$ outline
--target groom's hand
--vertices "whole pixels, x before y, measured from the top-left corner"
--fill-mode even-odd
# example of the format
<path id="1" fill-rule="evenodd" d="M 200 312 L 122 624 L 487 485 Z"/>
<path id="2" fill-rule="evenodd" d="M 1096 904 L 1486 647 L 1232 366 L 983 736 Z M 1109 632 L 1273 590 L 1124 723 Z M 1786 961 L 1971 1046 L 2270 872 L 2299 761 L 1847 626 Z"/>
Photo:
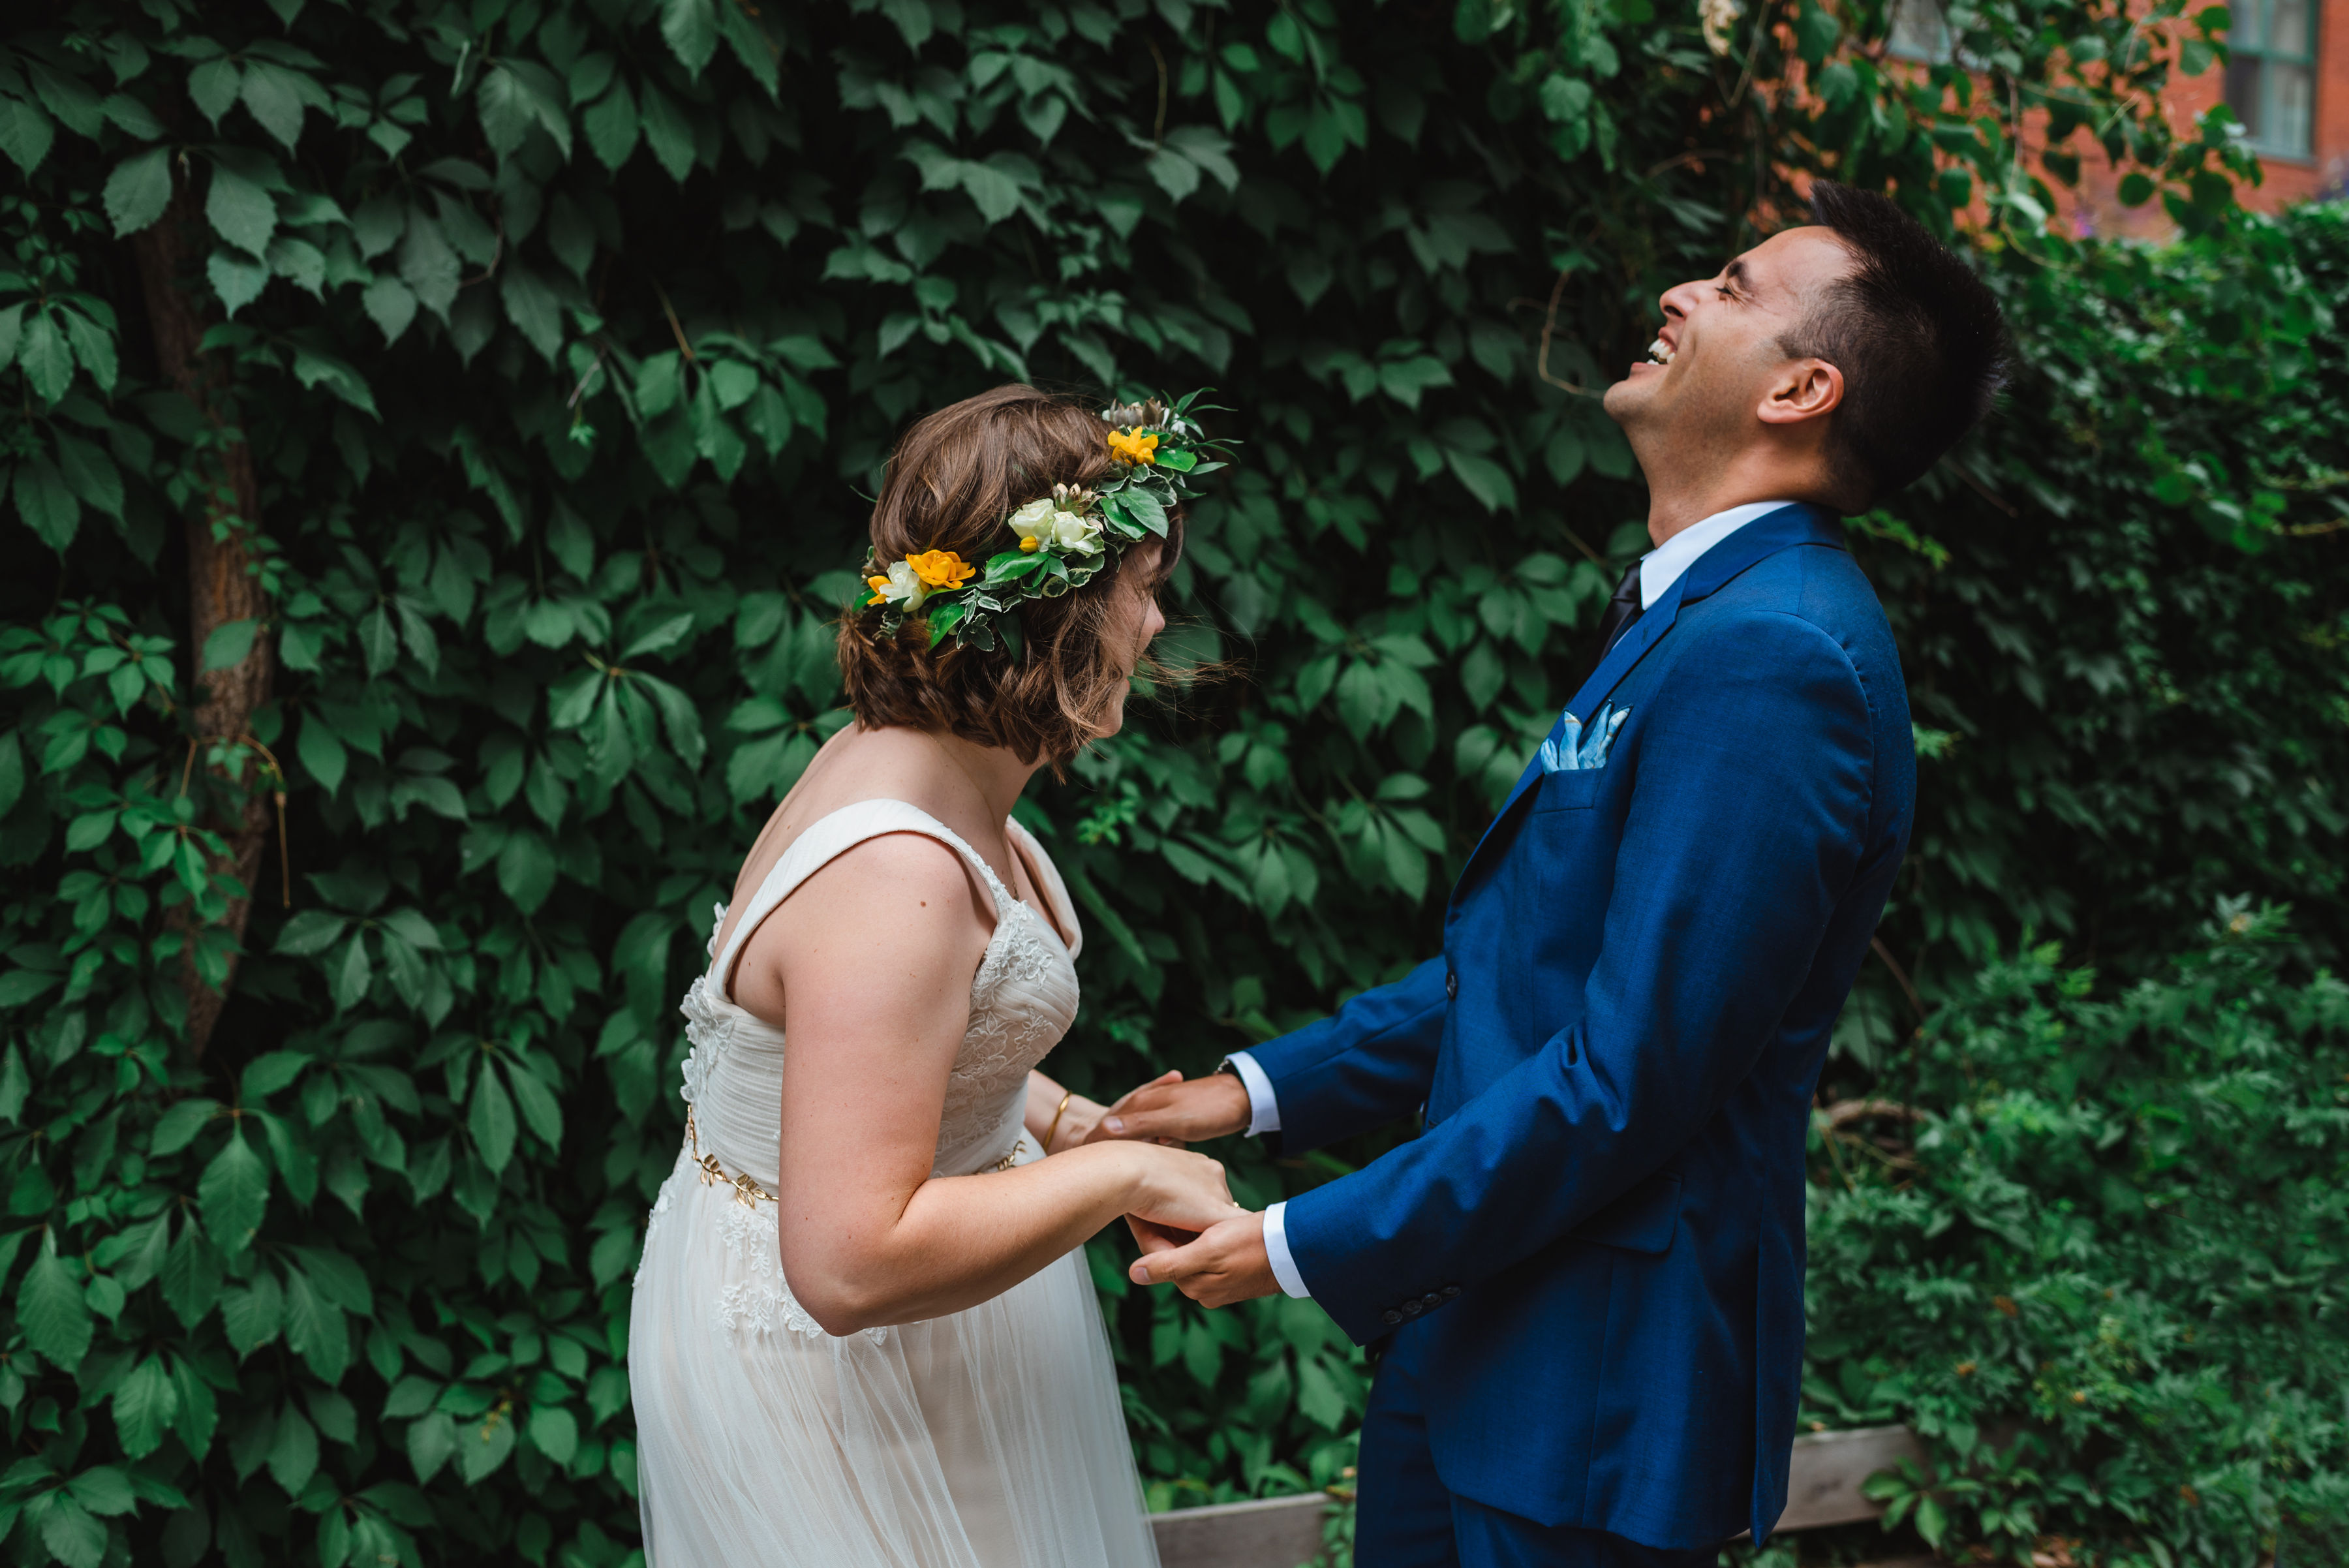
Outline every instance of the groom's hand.
<path id="1" fill-rule="evenodd" d="M 1179 1072 L 1171 1072 L 1133 1091 L 1109 1107 L 1085 1140 L 1089 1143 L 1119 1138 L 1186 1144 L 1247 1131 L 1252 1110 L 1246 1086 L 1235 1075 L 1219 1073 L 1185 1082 Z"/>
<path id="2" fill-rule="evenodd" d="M 1137 1226 L 1136 1234 L 1145 1254 L 1130 1266 L 1129 1278 L 1137 1284 L 1172 1283 L 1201 1304 L 1213 1308 L 1275 1293 L 1279 1290 L 1264 1242 L 1262 1213 L 1249 1213 L 1216 1224 L 1189 1241 L 1174 1245 L 1171 1232 L 1146 1237 Z"/>

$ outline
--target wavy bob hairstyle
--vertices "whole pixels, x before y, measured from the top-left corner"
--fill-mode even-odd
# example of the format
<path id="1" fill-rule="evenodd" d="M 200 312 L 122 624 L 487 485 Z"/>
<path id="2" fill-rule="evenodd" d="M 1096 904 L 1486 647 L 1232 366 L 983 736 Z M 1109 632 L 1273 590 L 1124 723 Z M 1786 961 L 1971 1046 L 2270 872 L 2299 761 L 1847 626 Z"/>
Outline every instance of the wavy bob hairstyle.
<path id="1" fill-rule="evenodd" d="M 1109 639 L 1123 618 L 1114 614 L 1120 596 L 1155 594 L 1179 558 L 1183 524 L 1177 513 L 1154 561 L 1144 544 L 1128 546 L 1081 589 L 1020 606 L 1024 653 L 929 644 L 927 626 L 914 617 L 892 638 L 879 631 L 879 607 L 852 609 L 840 622 L 837 649 L 851 707 L 861 723 L 940 730 L 1059 768 L 1092 741 L 1110 733 L 1132 667 Z M 1050 493 L 1054 483 L 1090 486 L 1111 477 L 1115 468 L 1098 411 L 1077 400 L 1012 383 L 927 414 L 906 431 L 889 461 L 869 529 L 874 558 L 884 564 L 926 550 L 949 550 L 979 566 L 1010 541 L 1005 520 L 1018 506 Z"/>

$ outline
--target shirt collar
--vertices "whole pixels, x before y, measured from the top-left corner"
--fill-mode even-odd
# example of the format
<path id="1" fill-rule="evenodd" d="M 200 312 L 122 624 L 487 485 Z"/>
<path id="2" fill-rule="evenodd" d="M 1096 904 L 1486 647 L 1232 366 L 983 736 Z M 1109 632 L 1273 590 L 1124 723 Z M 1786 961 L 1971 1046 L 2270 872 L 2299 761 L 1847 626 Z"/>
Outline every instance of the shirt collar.
<path id="1" fill-rule="evenodd" d="M 1743 525 L 1793 504 L 1785 501 L 1764 501 L 1737 505 L 1711 515 L 1675 535 L 1641 558 L 1640 569 L 1640 602 L 1643 608 L 1653 606 L 1701 556 Z"/>

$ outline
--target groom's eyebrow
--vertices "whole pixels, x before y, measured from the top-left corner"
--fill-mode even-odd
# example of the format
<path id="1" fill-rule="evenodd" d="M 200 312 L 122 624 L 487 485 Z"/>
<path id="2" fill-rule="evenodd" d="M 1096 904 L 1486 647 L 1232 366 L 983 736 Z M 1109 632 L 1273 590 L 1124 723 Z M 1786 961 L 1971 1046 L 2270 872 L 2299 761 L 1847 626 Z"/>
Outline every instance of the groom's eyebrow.
<path id="1" fill-rule="evenodd" d="M 1741 256 L 1733 259 L 1723 268 L 1723 280 L 1737 293 L 1750 299 L 1755 295 L 1753 276 Z"/>

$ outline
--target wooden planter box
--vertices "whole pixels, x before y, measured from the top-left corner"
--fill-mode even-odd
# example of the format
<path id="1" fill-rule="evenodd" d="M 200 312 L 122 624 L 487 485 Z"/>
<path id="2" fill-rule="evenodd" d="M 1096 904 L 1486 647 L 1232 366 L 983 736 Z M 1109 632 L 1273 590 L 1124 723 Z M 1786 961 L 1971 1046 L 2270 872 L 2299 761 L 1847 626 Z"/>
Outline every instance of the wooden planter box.
<path id="1" fill-rule="evenodd" d="M 1321 1550 L 1323 1522 L 1330 1510 L 1341 1505 L 1323 1493 L 1175 1510 L 1152 1518 L 1163 1568 L 1295 1568 L 1312 1562 Z M 1788 1504 L 1777 1528 L 1784 1532 L 1880 1518 L 1884 1509 L 1863 1496 L 1859 1488 L 1871 1474 L 1894 1468 L 1903 1458 L 1924 1462 L 1924 1445 L 1905 1425 L 1801 1435 L 1795 1441 L 1790 1474 Z"/>

